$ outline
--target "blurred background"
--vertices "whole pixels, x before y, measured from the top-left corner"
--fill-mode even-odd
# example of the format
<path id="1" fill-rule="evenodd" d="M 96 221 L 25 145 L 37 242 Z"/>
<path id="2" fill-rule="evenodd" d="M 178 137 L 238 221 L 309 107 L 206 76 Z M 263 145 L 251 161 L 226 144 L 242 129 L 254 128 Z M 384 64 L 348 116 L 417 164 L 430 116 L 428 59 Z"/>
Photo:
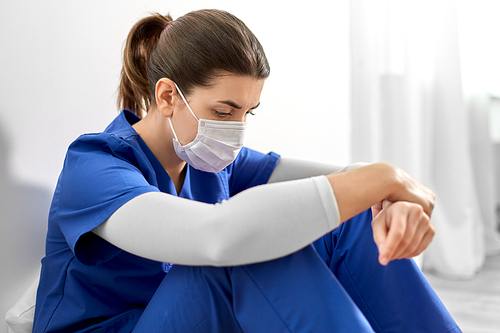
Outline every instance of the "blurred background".
<path id="1" fill-rule="evenodd" d="M 117 114 L 116 95 L 121 67 L 121 52 L 129 30 L 137 20 L 151 12 L 170 13 L 175 18 L 195 9 L 218 8 L 232 12 L 247 24 L 263 45 L 271 65 L 271 77 L 267 80 L 256 116 L 250 117 L 246 145 L 262 152 L 274 151 L 285 156 L 343 165 L 359 161 L 384 161 L 396 164 L 436 192 L 437 204 L 432 220 L 437 230 L 434 242 L 418 261 L 424 270 L 449 279 L 472 279 L 480 272 L 487 257 L 500 253 L 498 214 L 500 185 L 500 48 L 495 41 L 500 30 L 500 0 L 425 0 L 421 1 L 385 0 L 238 1 L 224 0 L 75 1 L 47 0 L 42 2 L 0 0 L 0 186 L 0 262 L 2 269 L 0 280 L 0 313 L 6 313 L 37 275 L 44 252 L 44 242 L 49 204 L 68 145 L 81 134 L 102 131 Z"/>

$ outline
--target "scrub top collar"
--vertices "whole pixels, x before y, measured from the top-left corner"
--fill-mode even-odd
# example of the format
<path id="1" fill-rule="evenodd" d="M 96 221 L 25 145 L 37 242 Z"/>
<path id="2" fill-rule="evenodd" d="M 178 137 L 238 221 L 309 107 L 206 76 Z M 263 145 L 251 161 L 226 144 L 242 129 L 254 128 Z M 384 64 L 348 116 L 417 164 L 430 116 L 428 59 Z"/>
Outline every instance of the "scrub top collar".
<path id="1" fill-rule="evenodd" d="M 115 120 L 110 123 L 107 127 L 104 132 L 107 133 L 113 134 L 118 137 L 125 138 L 139 134 L 131 127 L 141 119 L 130 110 L 124 109 L 116 118 Z"/>
<path id="2" fill-rule="evenodd" d="M 186 174 L 184 182 L 180 192 L 178 193 L 172 180 L 161 164 L 145 142 L 135 130 L 132 126 L 141 119 L 131 111 L 126 109 L 124 109 L 116 119 L 106 128 L 105 132 L 113 134 L 118 137 L 125 139 L 133 137 L 135 138 L 151 164 L 156 175 L 158 187 L 160 191 L 174 195 L 177 195 L 181 197 L 189 198 L 190 196 L 186 189 L 190 187 L 190 179 L 191 167 L 186 163 Z"/>
<path id="3" fill-rule="evenodd" d="M 174 184 L 170 177 L 156 157 L 141 137 L 137 135 L 138 142 L 151 164 L 156 174 L 158 184 L 160 191 L 168 193 L 182 197 L 187 197 L 187 193 L 185 193 L 185 188 L 189 188 L 190 184 L 190 166 L 186 163 L 186 173 L 183 185 L 180 192 L 178 194 Z"/>

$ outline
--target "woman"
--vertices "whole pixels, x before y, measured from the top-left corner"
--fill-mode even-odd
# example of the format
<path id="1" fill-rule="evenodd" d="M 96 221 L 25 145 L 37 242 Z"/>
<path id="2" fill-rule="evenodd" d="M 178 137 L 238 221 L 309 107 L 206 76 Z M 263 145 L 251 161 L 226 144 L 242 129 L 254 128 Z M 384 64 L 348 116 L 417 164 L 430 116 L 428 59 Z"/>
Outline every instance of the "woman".
<path id="1" fill-rule="evenodd" d="M 102 133 L 82 135 L 70 146 L 56 189 L 50 211 L 46 250 L 37 297 L 34 332 L 132 332 L 209 332 L 398 331 L 450 332 L 460 330 L 411 260 L 388 261 L 414 256 L 423 251 L 432 239 L 434 231 L 429 221 L 434 201 L 433 193 L 395 167 L 385 164 L 343 168 L 281 158 L 272 152 L 266 155 L 242 147 L 247 115 L 258 107 L 264 82 L 269 75 L 269 67 L 263 49 L 256 38 L 240 20 L 223 11 L 205 10 L 190 13 L 173 22 L 170 16 L 153 15 L 138 22 L 130 32 L 125 49 L 119 100 L 124 111 Z M 377 217 L 371 222 L 370 206 Z"/>

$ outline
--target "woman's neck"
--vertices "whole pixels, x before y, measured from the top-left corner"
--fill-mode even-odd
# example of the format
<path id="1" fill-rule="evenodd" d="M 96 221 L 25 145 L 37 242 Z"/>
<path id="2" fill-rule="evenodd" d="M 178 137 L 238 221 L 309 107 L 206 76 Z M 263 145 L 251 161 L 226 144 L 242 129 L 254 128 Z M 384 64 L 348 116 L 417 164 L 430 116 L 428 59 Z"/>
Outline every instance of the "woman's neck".
<path id="1" fill-rule="evenodd" d="M 161 164 L 172 180 L 178 193 L 180 192 L 185 178 L 186 170 L 186 163 L 177 156 L 172 143 L 173 138 L 168 126 L 168 121 L 156 110 L 151 110 L 145 117 L 135 124 L 133 126 L 134 130 L 138 133 Z"/>

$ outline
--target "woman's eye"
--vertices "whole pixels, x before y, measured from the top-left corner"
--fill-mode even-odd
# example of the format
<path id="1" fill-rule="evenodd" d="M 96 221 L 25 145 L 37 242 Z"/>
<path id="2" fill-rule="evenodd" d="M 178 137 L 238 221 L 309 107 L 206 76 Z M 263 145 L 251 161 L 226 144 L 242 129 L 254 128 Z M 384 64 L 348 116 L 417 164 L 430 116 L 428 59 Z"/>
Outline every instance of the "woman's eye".
<path id="1" fill-rule="evenodd" d="M 229 116 L 232 114 L 230 113 L 222 112 L 215 110 L 215 113 L 218 117 L 223 118 L 227 116 Z"/>
<path id="2" fill-rule="evenodd" d="M 251 111 L 247 111 L 246 114 L 249 115 L 247 114 L 254 115 L 256 114 Z"/>

